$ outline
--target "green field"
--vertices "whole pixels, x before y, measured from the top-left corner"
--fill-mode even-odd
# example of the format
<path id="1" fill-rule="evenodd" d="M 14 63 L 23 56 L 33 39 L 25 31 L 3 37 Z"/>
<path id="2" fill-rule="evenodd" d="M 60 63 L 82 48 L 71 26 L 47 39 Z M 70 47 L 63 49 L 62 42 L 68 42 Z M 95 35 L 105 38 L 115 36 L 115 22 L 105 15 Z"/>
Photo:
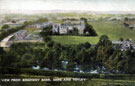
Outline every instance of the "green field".
<path id="1" fill-rule="evenodd" d="M 62 44 L 77 44 L 81 43 L 88 42 L 92 44 L 96 43 L 98 41 L 99 37 L 94 37 L 80 36 L 52 36 L 52 38 L 53 40 Z"/>
<path id="2" fill-rule="evenodd" d="M 0 25 L 0 31 L 2 26 L 3 25 Z"/>
<path id="3" fill-rule="evenodd" d="M 122 24 L 123 23 L 117 22 L 93 22 L 89 23 L 92 24 L 100 37 L 102 35 L 104 34 L 108 36 L 110 36 L 108 37 L 112 40 L 119 40 L 121 38 L 127 39 L 128 37 L 128 39 L 131 38 L 133 40 L 135 40 L 135 30 L 130 30 L 129 28 L 125 28 Z"/>
<path id="4" fill-rule="evenodd" d="M 3 86 L 19 86 L 17 85 L 24 86 L 134 86 L 135 85 L 135 81 L 123 80 L 113 80 L 99 79 L 91 79 L 93 80 L 81 81 L 55 81 L 57 82 L 49 81 L 44 81 L 40 82 L 42 81 L 29 82 L 25 81 L 27 82 L 20 82 L 22 81 L 18 82 L 4 82 L 0 84 Z M 37 79 L 41 79 L 39 78 L 34 78 Z M 44 78 L 46 79 L 45 76 Z"/>
<path id="5" fill-rule="evenodd" d="M 135 30 L 130 30 L 129 28 L 125 28 L 122 24 L 123 23 L 117 22 L 88 22 L 92 25 L 93 25 L 94 28 L 98 34 L 98 35 L 97 37 L 93 37 L 79 36 L 52 36 L 52 39 L 57 42 L 59 42 L 63 44 L 77 44 L 81 43 L 88 42 L 92 44 L 93 44 L 97 43 L 101 35 L 106 35 L 112 40 L 119 40 L 121 38 L 128 39 L 132 38 L 130 39 L 135 40 Z"/>

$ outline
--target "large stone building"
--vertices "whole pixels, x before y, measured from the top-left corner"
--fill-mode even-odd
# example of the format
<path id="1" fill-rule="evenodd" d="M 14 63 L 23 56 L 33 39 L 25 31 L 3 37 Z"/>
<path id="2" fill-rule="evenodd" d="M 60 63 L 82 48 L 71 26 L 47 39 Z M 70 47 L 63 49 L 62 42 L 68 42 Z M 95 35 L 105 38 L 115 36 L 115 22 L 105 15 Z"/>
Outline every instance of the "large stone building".
<path id="1" fill-rule="evenodd" d="M 51 25 L 54 27 L 52 28 L 53 32 L 56 32 L 62 34 L 66 34 L 70 32 L 71 30 L 72 32 L 74 28 L 77 28 L 78 29 L 78 33 L 81 34 L 83 34 L 85 28 L 85 24 L 84 21 L 79 21 L 81 20 L 77 21 L 78 20 L 75 21 L 67 20 L 62 24 L 55 24 Z"/>

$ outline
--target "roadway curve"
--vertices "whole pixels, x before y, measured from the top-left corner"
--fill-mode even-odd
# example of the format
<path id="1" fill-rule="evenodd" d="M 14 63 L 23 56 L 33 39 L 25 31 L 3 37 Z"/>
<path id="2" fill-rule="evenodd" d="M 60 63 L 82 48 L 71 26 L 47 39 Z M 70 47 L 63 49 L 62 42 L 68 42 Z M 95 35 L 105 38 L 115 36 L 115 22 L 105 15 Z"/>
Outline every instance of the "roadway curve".
<path id="1" fill-rule="evenodd" d="M 14 34 L 10 35 L 2 40 L 0 43 L 0 47 L 5 47 L 3 48 L 10 47 L 11 44 L 14 43 L 21 43 L 32 42 L 35 43 L 33 42 L 38 42 L 43 43 L 43 41 L 41 40 L 23 40 L 13 41 L 9 41 L 11 38 L 12 37 L 15 35 Z"/>
<path id="2" fill-rule="evenodd" d="M 13 38 L 14 34 L 12 34 L 2 40 L 0 43 L 0 47 L 9 47 L 11 43 L 9 41 L 11 38 L 12 36 Z"/>

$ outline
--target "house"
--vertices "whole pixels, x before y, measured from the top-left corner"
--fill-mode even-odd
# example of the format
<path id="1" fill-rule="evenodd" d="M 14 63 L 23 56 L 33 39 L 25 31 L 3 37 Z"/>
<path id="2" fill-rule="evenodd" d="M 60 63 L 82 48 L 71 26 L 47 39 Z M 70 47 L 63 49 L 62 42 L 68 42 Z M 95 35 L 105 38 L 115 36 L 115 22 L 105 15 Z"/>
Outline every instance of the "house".
<path id="1" fill-rule="evenodd" d="M 112 44 L 117 45 L 121 48 L 121 51 L 125 51 L 129 49 L 131 49 L 135 50 L 135 44 L 133 44 L 131 40 L 125 40 L 123 41 L 112 41 Z"/>
<path id="2" fill-rule="evenodd" d="M 120 17 L 110 17 L 112 18 L 108 18 L 107 21 L 121 21 L 123 19 Z"/>
<path id="3" fill-rule="evenodd" d="M 114 41 L 116 40 L 112 41 L 112 44 L 119 45 L 123 44 L 123 42 L 121 41 Z"/>
<path id="4" fill-rule="evenodd" d="M 20 40 L 24 40 L 24 39 L 27 35 L 28 34 L 26 30 L 21 30 L 19 31 L 14 34 L 14 39 L 15 41 Z"/>
<path id="5" fill-rule="evenodd" d="M 23 38 L 25 39 L 23 40 L 42 40 L 42 37 L 41 39 L 40 35 L 29 34 Z"/>
<path id="6" fill-rule="evenodd" d="M 46 22 L 39 25 L 41 25 L 41 29 L 42 28 L 53 25 L 53 22 L 51 20 L 50 22 Z"/>
<path id="7" fill-rule="evenodd" d="M 29 33 L 25 30 L 21 30 L 17 32 L 16 32 L 13 37 L 15 37 L 13 39 L 14 41 L 27 40 L 40 40 L 38 41 L 42 40 L 41 36 L 40 35 L 28 34 Z"/>
<path id="8" fill-rule="evenodd" d="M 135 24 L 133 24 L 129 25 L 130 30 L 131 29 L 134 29 L 135 28 Z"/>
<path id="9" fill-rule="evenodd" d="M 53 25 L 53 22 L 49 21 L 51 22 L 40 23 L 36 23 L 28 25 L 26 28 L 39 29 L 41 29 L 50 25 Z"/>

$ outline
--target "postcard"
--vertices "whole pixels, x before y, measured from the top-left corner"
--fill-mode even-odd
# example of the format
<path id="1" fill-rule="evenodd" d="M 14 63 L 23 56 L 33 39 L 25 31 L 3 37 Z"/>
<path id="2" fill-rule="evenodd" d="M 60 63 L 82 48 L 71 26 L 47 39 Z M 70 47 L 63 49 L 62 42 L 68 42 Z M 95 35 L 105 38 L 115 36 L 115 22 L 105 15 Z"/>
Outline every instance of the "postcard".
<path id="1" fill-rule="evenodd" d="M 135 86 L 135 6 L 134 8 L 135 0 L 0 0 L 0 86 L 64 86 Z"/>

